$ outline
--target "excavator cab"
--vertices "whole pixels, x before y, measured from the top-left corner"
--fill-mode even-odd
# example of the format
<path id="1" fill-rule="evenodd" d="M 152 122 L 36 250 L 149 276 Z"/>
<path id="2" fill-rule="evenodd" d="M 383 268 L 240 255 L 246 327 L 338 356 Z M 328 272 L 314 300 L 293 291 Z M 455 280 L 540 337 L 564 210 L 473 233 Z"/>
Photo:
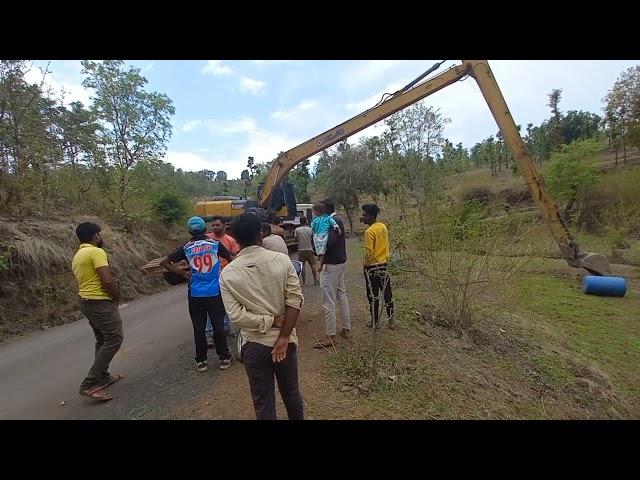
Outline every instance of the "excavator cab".
<path id="1" fill-rule="evenodd" d="M 283 220 L 292 220 L 296 218 L 297 212 L 296 196 L 293 184 L 283 181 L 280 184 L 275 186 L 272 191 L 267 208 L 267 214 L 270 219 L 276 212 L 281 216 Z M 261 183 L 258 187 L 258 199 L 261 196 L 265 183 Z M 286 208 L 284 216 L 282 211 L 283 207 Z"/>

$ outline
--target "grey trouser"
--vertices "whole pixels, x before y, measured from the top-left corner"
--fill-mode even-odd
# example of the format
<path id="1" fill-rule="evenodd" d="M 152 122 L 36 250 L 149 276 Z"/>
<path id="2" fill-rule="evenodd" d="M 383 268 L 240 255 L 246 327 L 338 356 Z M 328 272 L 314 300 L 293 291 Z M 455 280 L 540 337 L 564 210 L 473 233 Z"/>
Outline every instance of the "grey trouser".
<path id="1" fill-rule="evenodd" d="M 80 385 L 82 390 L 105 384 L 109 379 L 108 369 L 111 361 L 119 349 L 123 341 L 123 334 L 122 321 L 117 307 L 111 300 L 93 300 L 81 299 L 80 304 L 80 310 L 87 319 L 94 332 L 96 340 L 95 349 L 95 360 L 87 376 Z"/>
<path id="2" fill-rule="evenodd" d="M 336 334 L 336 300 L 340 305 L 341 309 L 342 325 L 346 330 L 351 330 L 350 317 L 350 310 L 345 288 L 344 273 L 345 275 L 345 263 L 340 264 L 325 264 L 320 276 L 321 296 L 321 302 L 324 309 L 326 335 L 333 336 Z"/>

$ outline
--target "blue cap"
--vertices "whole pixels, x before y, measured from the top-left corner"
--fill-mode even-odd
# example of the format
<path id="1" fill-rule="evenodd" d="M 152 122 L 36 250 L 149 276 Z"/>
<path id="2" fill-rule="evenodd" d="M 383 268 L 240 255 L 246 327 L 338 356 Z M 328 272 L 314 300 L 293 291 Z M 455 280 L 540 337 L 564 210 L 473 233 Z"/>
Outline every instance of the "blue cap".
<path id="1" fill-rule="evenodd" d="M 193 232 L 200 232 L 205 230 L 205 222 L 202 218 L 197 216 L 192 216 L 187 222 L 187 227 L 188 231 Z"/>

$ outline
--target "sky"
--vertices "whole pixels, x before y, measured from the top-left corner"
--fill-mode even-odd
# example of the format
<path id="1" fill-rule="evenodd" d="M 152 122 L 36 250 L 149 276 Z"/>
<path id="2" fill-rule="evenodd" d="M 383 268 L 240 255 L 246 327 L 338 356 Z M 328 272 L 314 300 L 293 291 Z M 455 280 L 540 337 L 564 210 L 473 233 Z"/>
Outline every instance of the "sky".
<path id="1" fill-rule="evenodd" d="M 176 112 L 172 119 L 173 134 L 168 146 L 165 160 L 184 170 L 224 170 L 230 178 L 238 178 L 252 155 L 257 163 L 274 160 L 279 151 L 285 151 L 337 125 L 376 104 L 385 92 L 394 93 L 440 60 L 341 60 L 337 61 L 261 60 L 222 61 L 217 60 L 127 60 L 126 63 L 139 69 L 148 80 L 147 89 L 166 94 L 172 99 Z M 563 89 L 560 111 L 585 110 L 602 115 L 602 100 L 622 71 L 640 62 L 628 60 L 553 60 L 549 61 L 515 60 L 489 60 L 491 67 L 516 123 L 537 125 L 548 117 L 547 95 L 554 87 Z M 471 78 L 447 87 L 424 100 L 451 119 L 444 134 L 454 145 L 460 142 L 467 148 L 497 132 L 497 127 L 475 82 Z M 35 61 L 27 76 L 28 81 L 41 83 L 42 75 L 39 69 L 48 66 L 47 85 L 56 91 L 65 90 L 65 103 L 80 100 L 86 105 L 90 102 L 91 92 L 83 88 L 80 60 Z M 365 136 L 381 135 L 385 124 L 381 122 L 349 138 L 351 144 Z M 461 61 L 447 61 L 432 76 L 442 72 Z"/>

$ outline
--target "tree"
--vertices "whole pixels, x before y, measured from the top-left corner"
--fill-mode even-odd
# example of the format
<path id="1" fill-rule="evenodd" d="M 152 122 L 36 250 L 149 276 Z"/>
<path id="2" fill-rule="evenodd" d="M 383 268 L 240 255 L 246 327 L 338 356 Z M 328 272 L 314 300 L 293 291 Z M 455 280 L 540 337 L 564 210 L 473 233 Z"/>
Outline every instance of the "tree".
<path id="1" fill-rule="evenodd" d="M 216 180 L 216 172 L 206 169 L 198 172 L 199 173 L 210 181 L 213 182 Z"/>
<path id="2" fill-rule="evenodd" d="M 27 62 L 20 60 L 1 60 L 0 65 L 0 207 L 19 207 L 25 198 L 37 193 L 39 203 L 56 200 L 56 173 L 62 161 L 62 151 L 60 147 L 60 116 L 61 111 L 56 104 L 57 100 L 42 90 L 48 71 L 43 70 L 41 82 L 34 84 L 27 83 L 24 78 L 29 69 Z"/>
<path id="3" fill-rule="evenodd" d="M 310 197 L 308 191 L 308 187 L 311 181 L 311 176 L 309 170 L 310 160 L 308 159 L 299 164 L 289 172 L 287 179 L 293 185 L 297 200 L 300 203 L 306 203 L 310 201 Z"/>
<path id="4" fill-rule="evenodd" d="M 60 141 L 64 163 L 70 166 L 72 178 L 75 185 L 75 194 L 78 201 L 95 183 L 99 168 L 104 168 L 104 156 L 98 140 L 98 134 L 102 128 L 97 121 L 95 112 L 84 108 L 81 102 L 72 102 L 69 109 L 60 106 L 59 111 Z"/>
<path id="5" fill-rule="evenodd" d="M 348 220 L 351 232 L 353 232 L 353 215 L 359 207 L 360 194 L 376 194 L 381 191 L 382 181 L 379 166 L 368 152 L 363 143 L 353 148 L 346 141 L 339 144 L 335 153 L 327 153 L 321 156 L 323 163 L 317 175 L 318 186 L 340 206 L 344 209 Z"/>
<path id="6" fill-rule="evenodd" d="M 497 163 L 498 159 L 497 150 L 497 145 L 494 140 L 493 136 L 489 136 L 483 143 L 481 150 L 481 155 L 483 159 L 483 164 L 489 164 L 491 169 L 491 176 L 497 176 Z"/>
<path id="7" fill-rule="evenodd" d="M 561 114 L 559 109 L 559 105 L 562 93 L 562 89 L 553 89 L 548 95 L 549 103 L 547 104 L 551 109 L 552 116 L 549 120 L 547 133 L 552 149 L 557 149 L 563 142 L 563 140 L 560 128 Z"/>
<path id="8" fill-rule="evenodd" d="M 241 172 L 241 180 L 249 180 L 250 178 L 250 174 L 248 169 L 246 169 Z"/>
<path id="9" fill-rule="evenodd" d="M 560 134 L 564 142 L 569 144 L 577 140 L 582 140 L 596 137 L 599 133 L 602 120 L 598 115 L 589 112 L 570 110 L 561 119 L 559 124 Z"/>
<path id="10" fill-rule="evenodd" d="M 452 165 L 455 160 L 455 149 L 452 143 L 448 139 L 444 139 L 444 144 L 442 150 L 442 157 L 441 162 L 443 167 Z"/>
<path id="11" fill-rule="evenodd" d="M 444 144 L 443 134 L 445 125 L 452 120 L 443 115 L 439 110 L 427 105 L 423 102 L 419 102 L 391 116 L 384 120 L 390 131 L 393 143 L 399 145 L 399 151 L 405 155 L 412 153 L 424 160 L 430 161 L 440 152 Z"/>
<path id="12" fill-rule="evenodd" d="M 445 140 L 443 136 L 445 125 L 451 121 L 441 113 L 439 109 L 435 109 L 423 102 L 418 102 L 412 106 L 398 112 L 387 118 L 385 122 L 389 130 L 383 137 L 383 142 L 386 146 L 385 158 L 390 168 L 386 169 L 392 174 L 394 188 L 398 188 L 400 183 L 404 183 L 407 191 L 419 202 L 423 199 L 430 188 L 434 172 L 430 167 L 435 164 L 435 159 L 441 155 Z M 401 198 L 405 195 L 403 191 Z"/>
<path id="13" fill-rule="evenodd" d="M 223 182 L 227 181 L 227 173 L 224 171 L 221 170 L 217 172 L 216 175 L 215 181 L 219 182 Z"/>
<path id="14" fill-rule="evenodd" d="M 615 127 L 616 139 L 620 138 L 623 148 L 624 161 L 625 165 L 627 161 L 625 141 L 630 129 L 637 123 L 640 122 L 640 64 L 628 69 L 620 75 L 609 92 L 603 100 L 606 104 L 605 109 L 605 116 L 609 125 Z"/>
<path id="15" fill-rule="evenodd" d="M 172 192 L 163 192 L 153 203 L 154 209 L 166 227 L 182 219 L 186 215 L 187 211 L 184 200 L 179 196 Z"/>
<path id="16" fill-rule="evenodd" d="M 575 142 L 569 145 L 563 145 L 558 152 L 552 154 L 547 175 L 545 179 L 550 191 L 556 198 L 567 202 L 565 210 L 565 214 L 569 213 L 576 201 L 587 191 L 595 185 L 598 179 L 598 169 L 595 160 L 600 151 L 597 139 L 589 139 Z"/>
<path id="17" fill-rule="evenodd" d="M 166 95 L 155 92 L 148 92 L 143 89 L 148 80 L 140 74 L 140 70 L 133 68 L 125 69 L 124 62 L 117 60 L 108 60 L 101 63 L 90 61 L 82 61 L 83 73 L 86 77 L 83 82 L 84 88 L 91 88 L 95 91 L 92 108 L 98 118 L 105 126 L 101 133 L 101 141 L 105 145 L 107 159 L 115 171 L 117 190 L 115 205 L 125 214 L 128 209 L 130 169 L 140 161 L 150 161 L 162 157 L 172 133 L 170 118 L 175 112 L 172 102 Z"/>
<path id="18" fill-rule="evenodd" d="M 547 133 L 548 129 L 546 123 L 543 123 L 539 126 L 533 128 L 531 134 L 532 154 L 535 161 L 536 159 L 541 167 L 545 159 L 549 158 L 552 149 L 552 145 Z"/>

